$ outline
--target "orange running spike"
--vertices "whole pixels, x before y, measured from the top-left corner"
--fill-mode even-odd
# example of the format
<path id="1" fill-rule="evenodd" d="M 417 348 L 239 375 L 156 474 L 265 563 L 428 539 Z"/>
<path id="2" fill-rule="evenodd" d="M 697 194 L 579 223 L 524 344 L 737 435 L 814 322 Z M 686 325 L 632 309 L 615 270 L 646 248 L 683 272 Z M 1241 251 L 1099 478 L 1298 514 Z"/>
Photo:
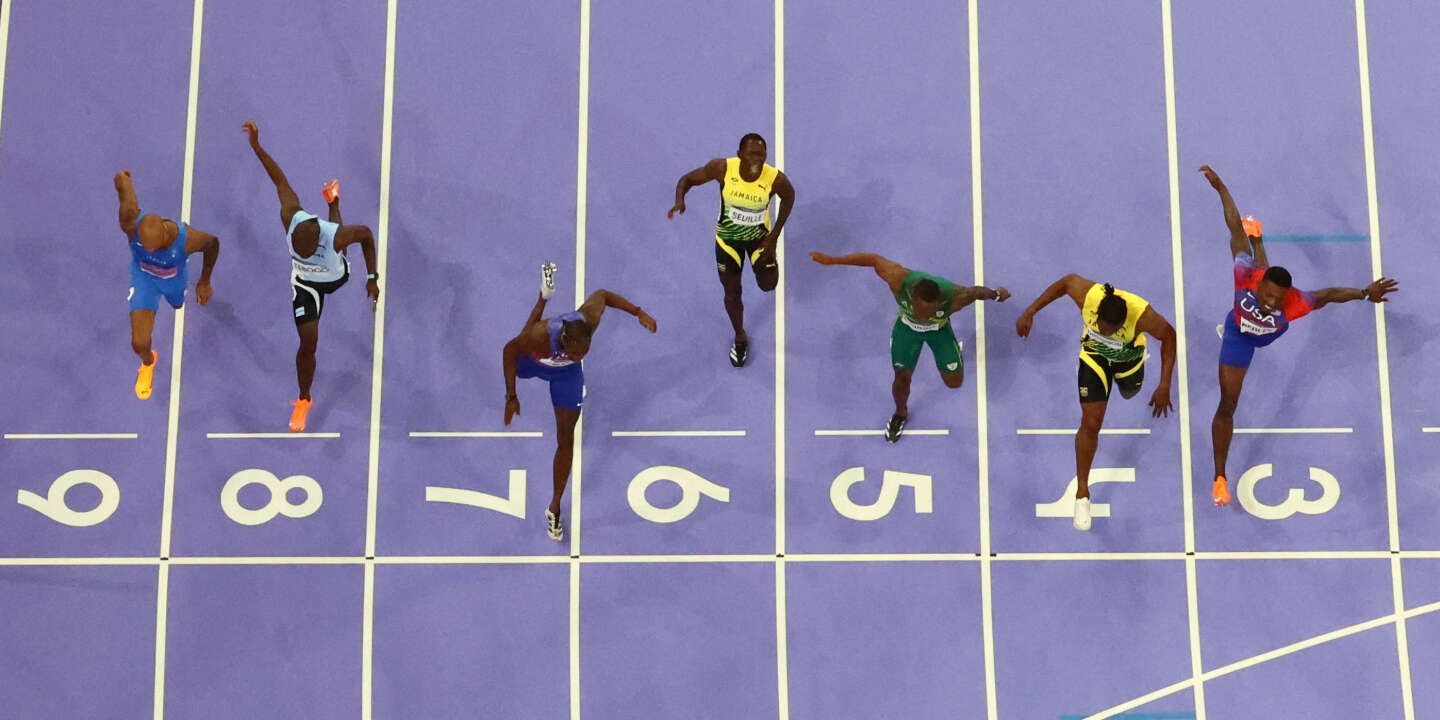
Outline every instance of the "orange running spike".
<path id="1" fill-rule="evenodd" d="M 1214 480 L 1212 491 L 1212 498 L 1216 506 L 1224 506 L 1230 503 L 1232 498 L 1228 488 L 1228 483 L 1225 476 L 1221 475 Z"/>
<path id="2" fill-rule="evenodd" d="M 1248 237 L 1259 237 L 1263 236 L 1263 226 L 1261 221 L 1252 215 L 1248 215 L 1242 218 L 1242 224 Z"/>
<path id="3" fill-rule="evenodd" d="M 302 432 L 305 428 L 308 412 L 312 404 L 312 400 L 298 399 L 294 402 L 294 407 L 288 428 L 293 432 Z"/>

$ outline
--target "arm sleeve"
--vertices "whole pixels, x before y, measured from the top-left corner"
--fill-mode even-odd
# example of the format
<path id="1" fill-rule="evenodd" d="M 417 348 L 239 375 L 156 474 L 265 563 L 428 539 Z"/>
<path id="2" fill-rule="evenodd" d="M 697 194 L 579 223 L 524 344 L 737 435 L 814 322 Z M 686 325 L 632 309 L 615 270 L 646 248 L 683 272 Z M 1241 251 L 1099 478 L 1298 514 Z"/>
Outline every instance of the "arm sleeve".
<path id="1" fill-rule="evenodd" d="M 1235 255 L 1233 269 L 1235 289 L 1241 289 L 1249 286 L 1253 277 L 1259 269 L 1250 253 L 1246 252 L 1241 252 Z"/>
<path id="2" fill-rule="evenodd" d="M 1288 320 L 1293 321 L 1310 313 L 1315 308 L 1315 293 L 1310 291 L 1302 291 L 1292 287 L 1286 294 L 1283 304 L 1283 310 Z"/>

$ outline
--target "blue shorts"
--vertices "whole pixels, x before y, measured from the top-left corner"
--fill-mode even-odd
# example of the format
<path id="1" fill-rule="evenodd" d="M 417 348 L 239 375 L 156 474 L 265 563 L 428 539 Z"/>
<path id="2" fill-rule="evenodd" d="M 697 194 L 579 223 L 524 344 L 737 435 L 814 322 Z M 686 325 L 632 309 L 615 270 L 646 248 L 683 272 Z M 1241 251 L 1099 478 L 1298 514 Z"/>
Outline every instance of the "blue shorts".
<path id="1" fill-rule="evenodd" d="M 1241 368 L 1248 368 L 1251 362 L 1257 346 L 1246 340 L 1235 321 L 1233 313 L 1226 315 L 1219 359 L 1219 364 Z"/>
<path id="2" fill-rule="evenodd" d="M 173 278 L 159 278 L 143 271 L 132 265 L 130 274 L 129 307 L 131 311 L 142 310 L 157 311 L 159 304 L 159 299 L 162 295 L 172 307 L 177 309 L 183 306 L 187 283 L 187 274 L 183 270 Z"/>
<path id="3" fill-rule="evenodd" d="M 517 367 L 517 378 L 541 378 L 549 383 L 551 400 L 555 407 L 577 412 L 581 410 L 584 392 L 584 383 L 582 365 L 577 363 L 561 367 L 554 367 L 542 364 L 529 356 L 521 355 Z"/>

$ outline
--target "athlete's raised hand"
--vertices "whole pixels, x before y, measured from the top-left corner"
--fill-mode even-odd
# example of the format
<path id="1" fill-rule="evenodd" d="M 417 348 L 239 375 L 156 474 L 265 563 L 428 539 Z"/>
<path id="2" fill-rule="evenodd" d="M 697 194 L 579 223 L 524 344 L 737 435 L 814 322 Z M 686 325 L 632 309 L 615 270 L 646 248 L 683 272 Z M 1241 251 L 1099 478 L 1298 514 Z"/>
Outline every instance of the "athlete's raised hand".
<path id="1" fill-rule="evenodd" d="M 247 134 L 250 145 L 254 148 L 259 146 L 258 132 L 258 127 L 253 120 L 248 120 L 243 123 L 242 127 Z"/>
<path id="2" fill-rule="evenodd" d="M 1385 294 L 1398 291 L 1398 282 L 1391 278 L 1386 278 L 1382 277 L 1368 285 L 1365 289 L 1367 293 L 1367 298 L 1373 303 L 1388 302 Z"/>
<path id="3" fill-rule="evenodd" d="M 667 219 L 673 219 L 677 213 L 683 215 L 686 210 L 686 205 L 682 199 L 674 204 L 667 214 Z"/>
<path id="4" fill-rule="evenodd" d="M 636 316 L 640 324 L 646 329 L 653 333 L 657 332 L 657 323 L 649 314 L 642 310 L 639 310 Z"/>
<path id="5" fill-rule="evenodd" d="M 997 295 L 996 300 L 998 302 L 1003 302 L 1007 300 L 1011 297 L 1011 293 L 1003 287 L 997 287 L 996 290 Z"/>
<path id="6" fill-rule="evenodd" d="M 810 260 L 822 265 L 830 265 L 834 264 L 834 258 L 824 253 L 813 251 L 809 253 Z"/>
<path id="7" fill-rule="evenodd" d="M 1161 383 L 1155 390 L 1150 400 L 1147 404 L 1152 408 L 1152 415 L 1155 417 L 1160 417 L 1168 414 L 1172 407 L 1169 391 L 1170 389 L 1167 383 Z"/>
<path id="8" fill-rule="evenodd" d="M 1200 166 L 1199 170 L 1204 175 L 1214 189 L 1219 190 L 1223 188 L 1224 184 L 1216 172 L 1207 164 Z"/>

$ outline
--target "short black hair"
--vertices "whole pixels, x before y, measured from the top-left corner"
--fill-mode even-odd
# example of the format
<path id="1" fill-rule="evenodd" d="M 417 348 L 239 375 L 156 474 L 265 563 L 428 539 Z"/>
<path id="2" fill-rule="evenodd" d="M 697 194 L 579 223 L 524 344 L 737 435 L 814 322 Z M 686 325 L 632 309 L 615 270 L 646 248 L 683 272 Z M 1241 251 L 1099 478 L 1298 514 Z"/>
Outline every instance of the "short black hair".
<path id="1" fill-rule="evenodd" d="M 1277 266 L 1272 266 L 1267 268 L 1263 276 L 1263 280 L 1269 281 L 1284 289 L 1290 289 L 1292 286 L 1292 278 L 1290 273 L 1285 268 Z"/>
<path id="2" fill-rule="evenodd" d="M 1113 286 L 1107 283 L 1103 286 L 1105 294 L 1098 305 L 1097 312 L 1098 319 L 1108 325 L 1120 325 L 1124 323 L 1128 313 L 1128 308 L 1124 299 L 1115 293 Z"/>
<path id="3" fill-rule="evenodd" d="M 763 136 L 757 133 L 751 132 L 742 137 L 739 143 L 738 149 L 743 150 L 744 145 L 748 142 L 752 141 L 757 142 L 768 149 L 768 144 Z"/>
<path id="4" fill-rule="evenodd" d="M 588 322 L 582 319 L 565 321 L 562 326 L 562 332 L 570 338 L 584 341 L 587 346 L 592 334 L 592 329 Z"/>
<path id="5" fill-rule="evenodd" d="M 940 298 L 940 289 L 937 283 L 932 280 L 926 279 L 920 279 L 912 285 L 910 293 L 913 298 L 929 302 L 937 302 Z"/>

